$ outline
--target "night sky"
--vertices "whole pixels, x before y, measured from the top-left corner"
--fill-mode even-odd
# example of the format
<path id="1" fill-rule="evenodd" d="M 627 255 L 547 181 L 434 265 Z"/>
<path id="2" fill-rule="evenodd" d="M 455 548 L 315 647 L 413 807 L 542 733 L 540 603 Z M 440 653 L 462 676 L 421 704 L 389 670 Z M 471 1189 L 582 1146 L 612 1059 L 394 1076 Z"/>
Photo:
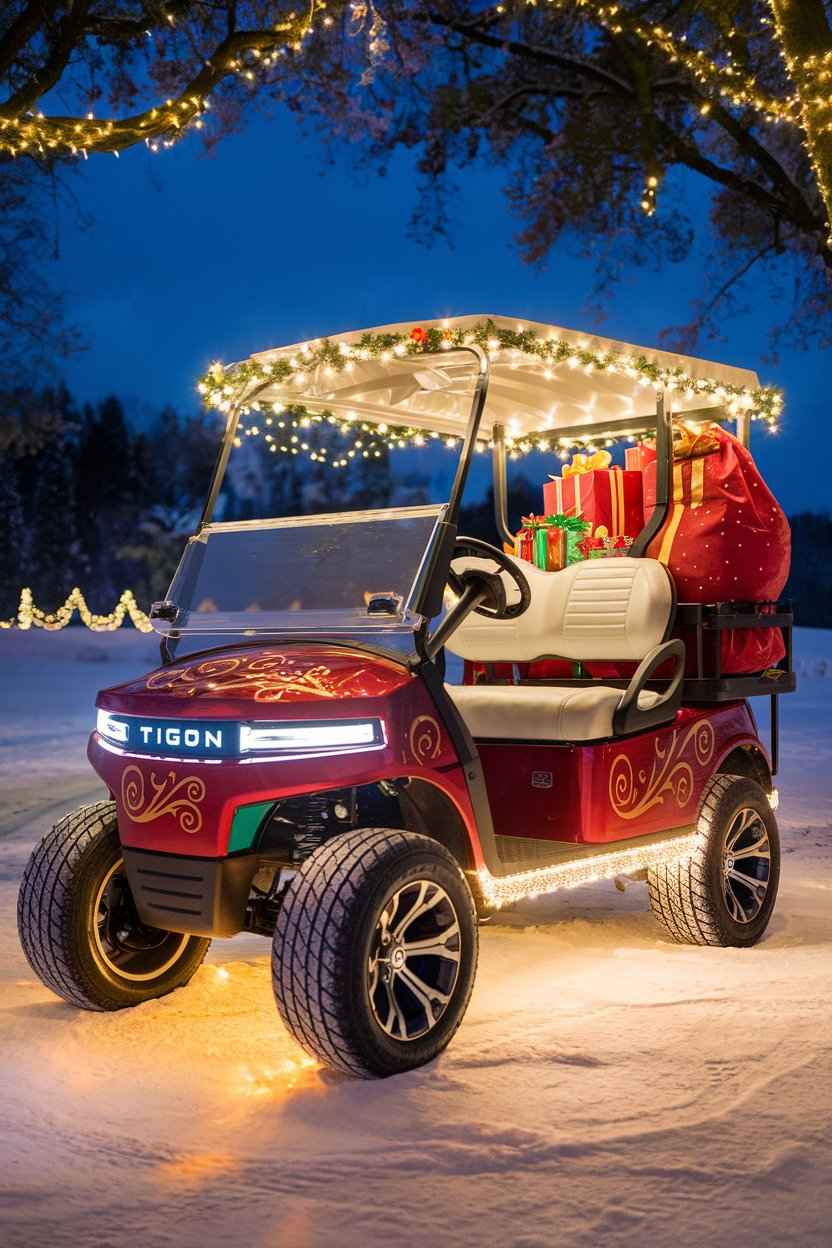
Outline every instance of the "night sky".
<path id="1" fill-rule="evenodd" d="M 207 157 L 195 137 L 158 156 L 141 149 L 114 157 L 94 156 L 69 179 L 78 206 L 66 202 L 60 210 L 60 259 L 50 266 L 49 280 L 66 295 L 68 317 L 81 329 L 88 348 L 64 368 L 65 380 L 77 398 L 93 400 L 115 393 L 127 400 L 132 417 L 143 420 L 167 402 L 186 412 L 196 403 L 194 381 L 212 359 L 235 360 L 267 347 L 353 328 L 466 313 L 502 313 L 654 346 L 661 327 L 690 319 L 689 300 L 699 293 L 704 247 L 687 262 L 656 273 L 649 264 L 633 270 L 614 294 L 604 323 L 596 323 L 585 307 L 594 276 L 574 242 L 563 241 L 543 271 L 523 264 L 512 241 L 519 224 L 508 214 L 498 171 L 484 167 L 458 176 L 451 226 L 453 241 L 426 249 L 407 236 L 416 190 L 412 162 L 402 155 L 386 176 L 354 169 L 357 153 L 345 147 L 334 165 L 325 165 L 320 143 L 303 137 L 291 117 L 255 121 Z M 829 387 L 819 350 L 791 352 L 776 365 L 764 363 L 767 332 L 776 315 L 763 282 L 748 287 L 748 311 L 727 323 L 724 342 L 702 344 L 698 354 L 757 369 L 763 382 L 780 384 L 787 394 L 780 435 L 772 436 L 755 424 L 752 447 L 770 485 L 788 511 L 828 509 L 832 504 L 825 436 Z M 690 179 L 680 186 L 700 218 L 707 209 L 702 184 Z M 79 212 L 92 221 L 79 229 Z"/>

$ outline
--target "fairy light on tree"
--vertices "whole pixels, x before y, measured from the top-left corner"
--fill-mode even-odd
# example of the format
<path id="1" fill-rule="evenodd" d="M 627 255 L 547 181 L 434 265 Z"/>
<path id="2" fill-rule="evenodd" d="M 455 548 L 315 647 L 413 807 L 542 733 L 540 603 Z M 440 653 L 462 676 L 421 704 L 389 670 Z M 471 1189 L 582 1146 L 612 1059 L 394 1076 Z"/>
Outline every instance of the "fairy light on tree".
<path id="1" fill-rule="evenodd" d="M 799 115 L 812 165 L 826 208 L 828 220 L 832 224 L 832 33 L 824 4 L 818 0 L 770 0 L 778 42 L 799 102 Z M 827 237 L 827 246 L 832 247 L 832 229 Z"/>
<path id="2" fill-rule="evenodd" d="M 30 5 L 0 34 L 0 81 L 5 81 L 7 96 L 0 104 L 0 154 L 9 157 L 31 156 L 43 160 L 119 152 L 142 143 L 153 153 L 169 148 L 191 129 L 201 130 L 209 113 L 212 92 L 227 81 L 249 92 L 272 84 L 279 68 L 303 51 L 314 31 L 327 28 L 346 6 L 343 0 L 308 0 L 294 8 L 287 4 L 230 3 L 198 8 L 171 0 L 167 5 L 141 4 L 136 12 L 103 14 L 90 5 L 79 5 L 65 18 L 56 21 L 52 5 L 38 12 Z M 110 95 L 133 103 L 153 92 L 153 80 L 163 77 L 178 82 L 175 92 L 123 117 L 102 116 L 98 101 L 101 80 L 109 84 Z M 57 85 L 96 102 L 72 115 L 54 112 L 42 102 Z"/>
<path id="3" fill-rule="evenodd" d="M 519 240 L 524 259 L 542 262 L 564 234 L 577 235 L 598 259 L 598 289 L 610 288 L 610 239 L 617 262 L 678 259 L 689 253 L 696 234 L 707 228 L 717 251 L 703 268 L 704 291 L 691 320 L 668 331 L 667 342 L 688 353 L 701 333 L 720 332 L 736 291 L 753 268 L 767 269 L 774 283 L 790 280 L 784 265 L 794 261 L 794 312 L 785 309 L 771 334 L 823 335 L 820 307 L 832 309 L 832 251 L 829 247 L 824 165 L 804 116 L 809 108 L 823 144 L 832 114 L 832 66 L 822 59 L 832 47 L 822 22 L 800 49 L 806 85 L 798 87 L 781 56 L 784 30 L 776 25 L 770 0 L 678 6 L 632 0 L 503 0 L 489 7 L 463 0 L 433 7 L 378 5 L 389 27 L 389 47 L 368 76 L 363 47 L 353 49 L 336 29 L 322 33 L 310 58 L 300 58 L 285 94 L 293 108 L 320 115 L 325 126 L 348 127 L 379 161 L 399 148 L 418 151 L 428 193 L 420 195 L 413 225 L 426 237 L 445 224 L 444 180 L 452 168 L 466 168 L 487 150 L 505 173 L 506 189 L 524 224 Z M 710 191 L 712 208 L 707 227 L 689 215 L 679 170 Z M 793 14 L 823 7 L 820 0 L 804 5 L 793 0 L 784 6 Z M 385 123 L 376 131 L 359 120 L 376 113 Z"/>

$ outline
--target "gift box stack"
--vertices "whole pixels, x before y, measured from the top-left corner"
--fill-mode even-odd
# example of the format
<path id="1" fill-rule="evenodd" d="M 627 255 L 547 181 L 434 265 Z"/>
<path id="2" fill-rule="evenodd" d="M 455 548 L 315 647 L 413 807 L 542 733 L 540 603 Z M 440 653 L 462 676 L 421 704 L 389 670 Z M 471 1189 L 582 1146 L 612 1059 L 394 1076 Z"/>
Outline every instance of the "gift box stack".
<path id="1" fill-rule="evenodd" d="M 543 570 L 555 571 L 579 560 L 626 555 L 644 522 L 643 477 L 641 469 L 627 470 L 612 466 L 609 451 L 598 451 L 590 455 L 577 453 L 559 477 L 552 477 L 543 486 L 544 514 L 522 519 L 523 526 L 517 537 L 515 553 Z"/>
<path id="2" fill-rule="evenodd" d="M 633 541 L 643 526 L 642 472 L 612 466 L 609 452 L 602 450 L 589 455 L 576 453 L 559 477 L 552 477 L 544 486 L 544 505 L 547 513 L 580 518 L 587 528 L 577 545 L 580 558 L 597 558 L 627 554 Z"/>

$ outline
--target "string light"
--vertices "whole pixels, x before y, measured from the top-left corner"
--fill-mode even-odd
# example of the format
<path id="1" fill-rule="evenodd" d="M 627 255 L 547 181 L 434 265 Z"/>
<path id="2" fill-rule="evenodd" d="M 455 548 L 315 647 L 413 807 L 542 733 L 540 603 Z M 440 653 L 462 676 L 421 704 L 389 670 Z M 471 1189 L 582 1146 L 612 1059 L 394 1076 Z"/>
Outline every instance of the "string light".
<path id="1" fill-rule="evenodd" d="M 791 0 L 769 0 L 779 47 L 789 75 L 796 86 L 799 105 L 799 120 L 805 135 L 805 147 L 827 210 L 827 217 L 832 221 L 832 162 L 827 154 L 825 161 L 818 158 L 818 151 L 828 151 L 830 141 L 827 136 L 832 133 L 832 93 L 829 88 L 832 77 L 832 50 L 819 54 L 807 56 L 792 56 L 788 50 L 790 42 L 786 27 L 791 18 Z M 827 235 L 826 246 L 832 248 L 832 229 Z"/>
<path id="2" fill-rule="evenodd" d="M 225 42 L 228 48 L 240 47 L 239 54 L 230 54 L 224 45 L 218 49 L 190 85 L 180 96 L 122 120 L 96 118 L 91 110 L 85 117 L 47 116 L 41 111 L 7 116 L 0 105 L 0 151 L 15 157 L 21 154 L 58 155 L 87 158 L 90 151 L 113 152 L 143 142 L 152 153 L 171 148 L 191 128 L 202 129 L 210 103 L 206 89 L 231 74 L 250 84 L 256 81 L 258 75 L 266 72 L 289 47 L 300 49 L 315 29 L 319 15 L 327 6 L 324 0 L 309 0 L 308 12 L 302 16 L 292 12 L 268 31 L 235 31 Z M 167 24 L 175 27 L 173 14 L 164 14 Z"/>
<path id="3" fill-rule="evenodd" d="M 640 42 L 646 49 L 659 51 L 672 64 L 681 65 L 688 73 L 700 96 L 699 115 L 709 117 L 715 104 L 755 110 L 761 121 L 802 127 L 810 160 L 830 216 L 832 218 L 832 158 L 824 164 L 817 154 L 832 126 L 832 51 L 814 55 L 790 56 L 785 25 L 798 6 L 797 0 L 769 0 L 774 22 L 761 19 L 760 28 L 773 25 L 788 73 L 797 90 L 781 97 L 761 88 L 753 73 L 734 61 L 730 47 L 708 50 L 690 45 L 686 33 L 678 34 L 629 11 L 621 3 L 600 3 L 596 0 L 545 0 L 549 8 L 576 8 L 614 37 L 622 34 Z M 512 21 L 512 12 L 537 6 L 537 0 L 519 0 L 514 7 L 501 2 L 479 20 Z M 649 176 L 639 203 L 647 216 L 655 215 L 657 186 Z M 730 41 L 738 32 L 730 27 L 725 34 Z M 827 243 L 832 246 L 832 232 Z"/>
<path id="4" fill-rule="evenodd" d="M 114 631 L 119 628 L 127 616 L 139 632 L 152 632 L 149 616 L 139 608 L 132 592 L 128 589 L 122 593 L 113 611 L 108 614 L 95 614 L 91 612 L 80 589 L 74 588 L 61 607 L 49 614 L 35 606 L 31 589 L 27 587 L 21 590 L 17 613 L 9 619 L 0 621 L 0 629 L 8 630 L 14 628 L 25 630 L 35 627 L 50 631 L 61 630 L 70 623 L 76 611 L 84 624 L 93 631 Z"/>
<path id="5" fill-rule="evenodd" d="M 614 35 L 625 34 L 635 38 L 649 48 L 655 48 L 662 52 L 670 62 L 683 65 L 701 88 L 712 91 L 726 102 L 735 106 L 745 105 L 753 107 L 769 122 L 784 121 L 794 123 L 798 120 L 799 101 L 795 95 L 781 99 L 761 90 L 753 78 L 730 60 L 720 63 L 714 60 L 704 50 L 690 47 L 685 34 L 679 36 L 657 24 L 652 24 L 631 14 L 620 4 L 600 4 L 593 0 L 546 0 L 550 6 L 560 8 L 573 3 L 580 9 L 587 10 L 591 18 Z M 711 106 L 706 102 L 700 111 L 707 114 Z M 500 4 L 494 12 L 505 13 L 505 5 Z"/>
<path id="6" fill-rule="evenodd" d="M 357 343 L 325 339 L 308 342 L 299 348 L 307 371 L 319 367 L 333 377 L 359 362 L 378 358 L 382 362 L 475 344 L 484 348 L 494 360 L 505 352 L 515 353 L 517 361 L 541 361 L 551 373 L 558 364 L 629 377 L 646 386 L 662 387 L 691 396 L 715 397 L 731 416 L 744 414 L 775 427 L 783 409 L 782 393 L 774 387 L 749 388 L 692 376 L 680 367 L 668 367 L 642 353 L 604 352 L 551 335 L 543 337 L 524 327 L 513 330 L 499 328 L 490 320 L 465 328 L 450 324 L 394 334 L 362 334 Z M 271 386 L 297 382 L 297 356 L 282 356 L 270 362 L 252 359 L 230 366 L 214 363 L 196 385 L 206 405 L 227 412 L 240 402 L 242 419 L 254 422 L 242 428 L 236 442 L 263 435 L 274 453 L 306 455 L 315 462 L 328 462 L 334 470 L 357 460 L 380 456 L 383 451 L 423 445 L 426 437 L 436 439 L 440 435 L 413 427 L 370 423 L 359 418 L 341 417 L 325 410 L 316 412 L 299 403 L 266 417 L 267 430 L 261 427 L 262 406 L 256 397 Z M 352 438 L 352 457 L 327 459 L 326 448 L 308 441 L 305 449 L 296 431 L 325 424 Z M 530 434 L 519 440 L 509 435 L 506 441 L 511 456 L 549 449 L 548 444 Z M 569 445 L 582 446 L 584 441 L 576 438 Z"/>
<path id="7" fill-rule="evenodd" d="M 494 876 L 484 867 L 479 870 L 478 875 L 484 899 L 489 906 L 497 908 L 529 898 L 663 865 L 671 865 L 689 858 L 697 848 L 697 833 L 688 833 L 648 846 L 635 846 L 623 850 L 610 852 L 584 860 L 535 869 L 500 877 Z"/>

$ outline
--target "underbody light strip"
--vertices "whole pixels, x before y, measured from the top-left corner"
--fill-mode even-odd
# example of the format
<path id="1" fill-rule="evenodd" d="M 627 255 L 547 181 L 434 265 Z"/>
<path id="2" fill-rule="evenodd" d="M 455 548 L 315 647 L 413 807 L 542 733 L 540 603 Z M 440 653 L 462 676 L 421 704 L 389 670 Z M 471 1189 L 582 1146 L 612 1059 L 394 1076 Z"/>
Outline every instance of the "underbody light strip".
<path id="1" fill-rule="evenodd" d="M 647 868 L 679 862 L 691 856 L 696 849 L 698 837 L 695 831 L 649 846 L 637 846 L 596 856 L 587 859 L 540 868 L 500 877 L 494 876 L 484 866 L 478 873 L 484 897 L 487 903 L 496 908 L 528 898 L 601 880 Z"/>

